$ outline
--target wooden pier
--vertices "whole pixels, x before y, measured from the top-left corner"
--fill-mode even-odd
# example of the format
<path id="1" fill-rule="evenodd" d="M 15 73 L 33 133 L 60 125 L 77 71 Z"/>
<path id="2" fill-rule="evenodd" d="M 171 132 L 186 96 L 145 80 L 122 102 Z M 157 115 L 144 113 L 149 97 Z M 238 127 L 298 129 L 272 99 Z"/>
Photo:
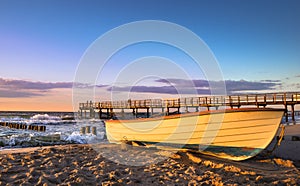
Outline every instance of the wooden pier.
<path id="1" fill-rule="evenodd" d="M 139 100 L 113 101 L 92 102 L 92 101 L 84 103 L 79 103 L 79 118 L 94 118 L 98 115 L 100 119 L 106 119 L 113 118 L 115 114 L 115 110 L 123 111 L 128 109 L 132 111 L 133 115 L 137 115 L 140 110 L 143 110 L 147 117 L 154 114 L 154 110 L 160 109 L 160 111 L 166 115 L 170 114 L 172 110 L 178 113 L 180 113 L 181 108 L 185 108 L 185 112 L 189 112 L 190 108 L 193 108 L 196 112 L 204 108 L 208 110 L 214 109 L 218 109 L 220 107 L 230 108 L 251 107 L 258 107 L 256 108 L 271 106 L 283 106 L 286 111 L 285 114 L 286 121 L 288 121 L 289 113 L 290 113 L 293 122 L 295 122 L 295 105 L 300 104 L 300 92 L 290 92 L 286 93 L 278 93 L 256 94 L 235 95 L 225 96 L 215 96 L 195 97 L 191 97 L 176 99 L 151 99 Z"/>

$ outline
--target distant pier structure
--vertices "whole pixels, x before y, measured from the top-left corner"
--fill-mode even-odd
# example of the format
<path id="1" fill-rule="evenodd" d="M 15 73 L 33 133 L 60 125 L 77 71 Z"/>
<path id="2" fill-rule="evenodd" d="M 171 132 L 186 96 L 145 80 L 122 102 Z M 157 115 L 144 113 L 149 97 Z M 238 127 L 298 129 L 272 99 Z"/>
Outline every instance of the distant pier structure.
<path id="1" fill-rule="evenodd" d="M 121 113 L 130 110 L 135 117 L 142 111 L 147 117 L 151 117 L 154 113 L 158 112 L 157 110 L 165 115 L 168 115 L 172 113 L 179 113 L 183 108 L 187 113 L 192 109 L 197 112 L 197 111 L 205 109 L 207 110 L 216 109 L 216 110 L 220 107 L 230 108 L 251 107 L 257 107 L 257 108 L 270 106 L 273 107 L 284 107 L 285 111 L 285 116 L 287 123 L 289 115 L 291 116 L 293 122 L 295 122 L 295 115 L 299 115 L 299 111 L 295 112 L 295 105 L 300 104 L 300 92 L 290 92 L 286 93 L 277 93 L 255 94 L 232 95 L 228 96 L 214 96 L 196 97 L 192 97 L 173 99 L 156 99 L 134 100 L 130 99 L 125 101 L 108 101 L 96 102 L 88 101 L 84 103 L 79 103 L 79 109 L 78 114 L 79 118 L 91 118 L 110 119 L 114 117 L 116 112 Z"/>

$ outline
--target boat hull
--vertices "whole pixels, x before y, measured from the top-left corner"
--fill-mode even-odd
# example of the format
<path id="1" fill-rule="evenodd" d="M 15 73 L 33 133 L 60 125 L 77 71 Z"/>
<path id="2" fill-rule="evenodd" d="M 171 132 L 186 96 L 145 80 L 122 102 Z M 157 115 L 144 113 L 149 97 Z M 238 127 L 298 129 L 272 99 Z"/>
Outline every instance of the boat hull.
<path id="1" fill-rule="evenodd" d="M 112 143 L 120 143 L 123 141 L 136 141 L 157 146 L 166 146 L 175 148 L 195 150 L 199 152 L 233 160 L 244 160 L 256 155 L 268 146 L 274 137 L 279 127 L 282 116 L 284 111 L 280 109 L 231 109 L 229 110 L 224 110 L 183 114 L 176 115 L 159 118 L 148 118 L 132 120 L 110 120 L 106 121 L 106 130 L 108 140 Z"/>

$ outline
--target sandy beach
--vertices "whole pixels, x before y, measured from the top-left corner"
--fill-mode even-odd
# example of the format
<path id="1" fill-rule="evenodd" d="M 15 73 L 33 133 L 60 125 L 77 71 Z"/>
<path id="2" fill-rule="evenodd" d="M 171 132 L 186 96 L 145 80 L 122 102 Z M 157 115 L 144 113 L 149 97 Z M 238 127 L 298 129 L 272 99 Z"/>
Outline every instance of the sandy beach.
<path id="1" fill-rule="evenodd" d="M 276 148 L 272 153 L 268 153 L 276 143 L 276 137 L 265 151 L 253 158 L 245 161 L 237 162 L 221 159 L 193 152 L 185 151 L 179 151 L 172 149 L 163 149 L 140 147 L 127 145 L 109 144 L 105 143 L 97 144 L 79 144 L 5 149 L 0 150 L 0 185 L 163 185 L 276 185 L 300 185 L 300 141 L 293 140 L 293 136 L 300 136 L 300 125 L 287 125 L 285 128 L 285 135 L 280 146 Z M 277 137 L 280 133 L 280 128 L 277 135 Z"/>
<path id="2" fill-rule="evenodd" d="M 202 155 L 198 153 L 186 152 L 181 152 L 173 153 L 169 151 L 128 146 L 125 150 L 120 145 L 110 144 L 103 144 L 99 145 L 67 145 L 43 147 L 27 148 L 0 151 L 0 185 L 105 185 L 212 185 L 300 185 L 300 174 L 298 169 L 292 161 L 261 155 L 249 160 L 241 162 L 233 162 Z"/>

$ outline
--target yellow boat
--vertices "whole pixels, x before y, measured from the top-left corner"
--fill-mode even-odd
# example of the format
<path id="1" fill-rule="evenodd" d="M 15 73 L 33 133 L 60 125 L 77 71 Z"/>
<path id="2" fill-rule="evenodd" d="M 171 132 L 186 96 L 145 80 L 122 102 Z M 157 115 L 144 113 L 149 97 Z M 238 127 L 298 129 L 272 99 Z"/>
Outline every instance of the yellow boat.
<path id="1" fill-rule="evenodd" d="M 207 154 L 227 159 L 239 161 L 250 158 L 258 154 L 269 145 L 276 134 L 280 124 L 284 111 L 283 109 L 249 108 L 234 109 L 209 111 L 173 115 L 156 118 L 143 118 L 132 120 L 106 120 L 106 131 L 109 142 L 114 143 L 131 142 L 131 141 L 140 143 L 147 145 L 164 146 L 183 149 L 197 150 L 201 153 Z"/>

